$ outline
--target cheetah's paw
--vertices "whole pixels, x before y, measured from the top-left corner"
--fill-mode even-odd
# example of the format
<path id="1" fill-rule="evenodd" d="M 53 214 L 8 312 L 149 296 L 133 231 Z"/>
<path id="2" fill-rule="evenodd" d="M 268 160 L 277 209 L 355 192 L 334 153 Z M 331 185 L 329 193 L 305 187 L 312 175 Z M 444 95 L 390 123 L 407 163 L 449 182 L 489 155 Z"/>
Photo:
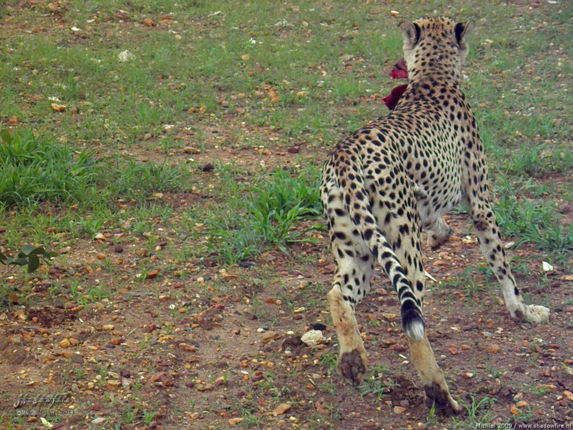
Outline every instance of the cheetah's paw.
<path id="1" fill-rule="evenodd" d="M 366 371 L 367 363 L 365 355 L 359 353 L 359 352 L 356 348 L 350 352 L 345 352 L 341 354 L 338 365 L 343 376 L 351 381 L 353 385 L 360 385 Z"/>
<path id="2" fill-rule="evenodd" d="M 538 305 L 526 305 L 525 307 L 524 318 L 527 322 L 538 323 L 546 322 L 549 318 L 550 310 L 546 307 Z"/>
<path id="3" fill-rule="evenodd" d="M 452 397 L 446 388 L 441 387 L 439 384 L 434 382 L 433 384 L 424 386 L 426 394 L 426 405 L 430 408 L 434 405 L 439 413 L 446 416 L 458 414 L 462 414 L 464 412 L 464 408 L 455 400 Z"/>
<path id="4" fill-rule="evenodd" d="M 438 236 L 430 235 L 427 240 L 427 244 L 429 248 L 433 251 L 437 250 L 438 249 L 445 243 L 449 241 L 450 237 L 450 231 L 448 231 L 445 235 L 441 236 Z"/>

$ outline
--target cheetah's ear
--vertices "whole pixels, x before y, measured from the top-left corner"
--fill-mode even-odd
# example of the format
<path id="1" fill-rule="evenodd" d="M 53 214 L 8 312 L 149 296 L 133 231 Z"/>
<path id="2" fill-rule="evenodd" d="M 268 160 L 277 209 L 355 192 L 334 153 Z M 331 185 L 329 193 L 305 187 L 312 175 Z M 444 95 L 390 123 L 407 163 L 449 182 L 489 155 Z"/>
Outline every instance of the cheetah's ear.
<path id="1" fill-rule="evenodd" d="M 407 21 L 404 21 L 399 24 L 403 34 L 404 42 L 412 48 L 417 44 L 420 38 L 421 30 L 418 24 Z"/>
<path id="2" fill-rule="evenodd" d="M 470 32 L 474 25 L 472 21 L 468 21 L 464 23 L 457 23 L 454 30 L 456 39 L 460 48 L 464 49 L 467 48 L 466 35 Z"/>

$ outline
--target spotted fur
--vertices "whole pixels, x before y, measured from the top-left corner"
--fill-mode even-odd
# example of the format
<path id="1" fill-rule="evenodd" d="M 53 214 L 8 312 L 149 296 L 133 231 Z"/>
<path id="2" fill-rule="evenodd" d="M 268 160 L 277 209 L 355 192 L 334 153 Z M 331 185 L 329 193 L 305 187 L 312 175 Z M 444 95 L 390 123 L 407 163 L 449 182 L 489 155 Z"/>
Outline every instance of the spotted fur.
<path id="1" fill-rule="evenodd" d="M 472 22 L 457 23 L 447 18 L 424 18 L 402 24 L 404 57 L 409 74 L 409 84 L 395 108 L 389 115 L 372 122 L 335 146 L 325 166 L 321 186 L 321 195 L 329 227 L 332 249 L 337 266 L 333 287 L 328 296 L 340 343 L 339 366 L 344 376 L 359 384 L 366 368 L 367 358 L 354 315 L 354 307 L 369 291 L 375 263 L 379 264 L 390 279 L 400 301 L 402 323 L 409 339 L 412 359 L 424 382 L 427 395 L 448 412 L 458 412 L 460 408 L 450 395 L 442 373 L 436 363 L 426 336 L 422 310 L 425 276 L 422 260 L 420 235 L 422 228 L 430 230 L 429 242 L 434 248 L 449 238 L 450 228 L 441 217 L 463 200 L 467 201 L 482 251 L 501 284 L 506 304 L 512 317 L 537 322 L 547 319 L 549 310 L 540 306 L 527 306 L 523 304 L 509 267 L 492 207 L 487 178 L 487 165 L 475 118 L 460 88 L 461 67 L 469 49 L 465 38 Z"/>

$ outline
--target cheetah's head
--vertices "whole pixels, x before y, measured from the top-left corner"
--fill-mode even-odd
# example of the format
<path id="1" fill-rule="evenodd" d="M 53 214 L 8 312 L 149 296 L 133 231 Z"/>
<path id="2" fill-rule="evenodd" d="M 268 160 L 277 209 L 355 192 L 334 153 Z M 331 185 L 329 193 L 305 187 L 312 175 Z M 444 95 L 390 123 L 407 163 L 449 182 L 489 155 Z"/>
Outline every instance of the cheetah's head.
<path id="1" fill-rule="evenodd" d="M 410 81 L 414 81 L 427 76 L 439 78 L 453 79 L 459 81 L 461 73 L 461 67 L 469 51 L 466 37 L 469 31 L 473 26 L 473 22 L 457 23 L 446 17 L 430 17 L 419 19 L 413 22 L 405 21 L 400 24 L 403 34 L 403 51 Z"/>

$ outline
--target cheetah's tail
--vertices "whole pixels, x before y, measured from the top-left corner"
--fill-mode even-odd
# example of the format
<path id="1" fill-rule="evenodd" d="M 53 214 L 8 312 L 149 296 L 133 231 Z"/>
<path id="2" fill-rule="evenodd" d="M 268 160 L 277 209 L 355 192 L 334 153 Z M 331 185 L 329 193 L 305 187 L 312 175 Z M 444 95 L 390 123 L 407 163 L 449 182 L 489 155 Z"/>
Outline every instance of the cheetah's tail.
<path id="1" fill-rule="evenodd" d="M 350 154 L 339 154 L 339 157 L 344 157 L 345 161 L 337 166 L 337 174 L 346 208 L 355 227 L 360 231 L 361 235 L 368 244 L 370 251 L 392 282 L 393 288 L 398 294 L 400 302 L 402 324 L 408 336 L 415 340 L 421 340 L 425 334 L 425 327 L 423 319 L 420 300 L 415 296 L 411 283 L 406 276 L 404 269 L 400 263 L 393 249 L 384 236 L 382 231 L 378 226 L 374 216 L 371 211 L 371 205 L 365 185 L 364 177 L 358 157 L 354 157 Z M 348 178 L 349 171 L 354 172 L 352 178 Z M 338 167 L 343 165 L 350 166 L 350 169 Z"/>

